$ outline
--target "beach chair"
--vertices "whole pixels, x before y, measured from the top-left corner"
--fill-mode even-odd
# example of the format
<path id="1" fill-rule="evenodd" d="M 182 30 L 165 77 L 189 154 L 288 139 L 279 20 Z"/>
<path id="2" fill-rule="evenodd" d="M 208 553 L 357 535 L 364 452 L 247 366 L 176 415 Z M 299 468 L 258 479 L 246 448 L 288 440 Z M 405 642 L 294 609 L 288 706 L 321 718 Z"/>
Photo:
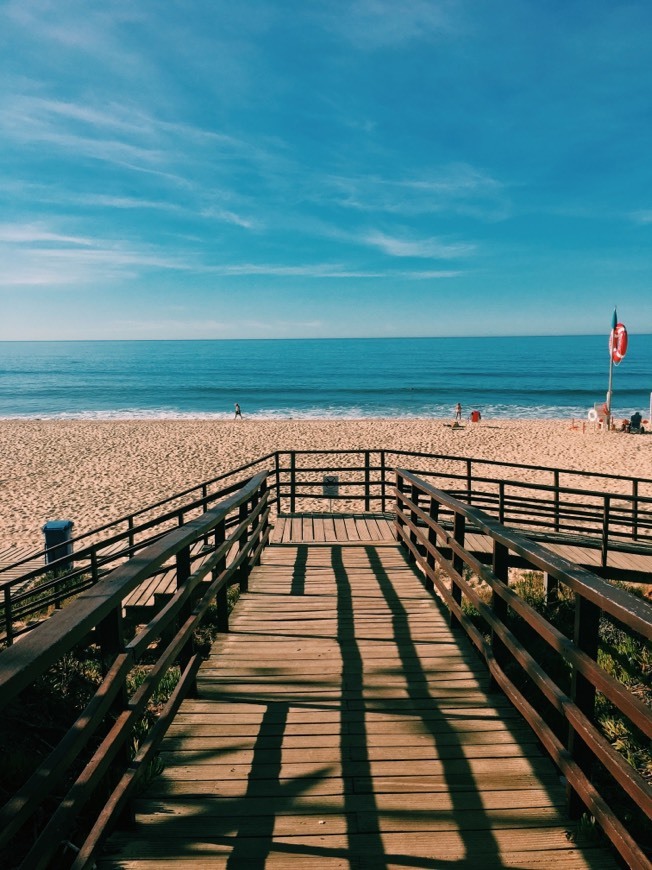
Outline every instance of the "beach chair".
<path id="1" fill-rule="evenodd" d="M 641 413 L 635 412 L 630 418 L 629 426 L 628 431 L 633 434 L 644 434 L 645 432 Z"/>

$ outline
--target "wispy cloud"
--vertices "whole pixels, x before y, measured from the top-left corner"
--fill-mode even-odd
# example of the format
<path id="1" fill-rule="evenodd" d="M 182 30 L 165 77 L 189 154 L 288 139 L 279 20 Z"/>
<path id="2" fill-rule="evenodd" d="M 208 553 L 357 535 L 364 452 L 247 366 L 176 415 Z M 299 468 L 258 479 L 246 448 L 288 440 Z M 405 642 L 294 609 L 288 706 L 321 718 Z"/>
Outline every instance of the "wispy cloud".
<path id="1" fill-rule="evenodd" d="M 206 271 L 216 274 L 235 276 L 299 277 L 312 278 L 329 278 L 344 279 L 348 278 L 367 279 L 389 279 L 420 280 L 438 278 L 448 278 L 457 277 L 463 273 L 459 270 L 433 270 L 429 271 L 417 270 L 369 270 L 357 269 L 337 264 L 316 263 L 314 264 L 286 265 L 270 264 L 238 264 L 206 267 Z"/>
<path id="2" fill-rule="evenodd" d="M 238 263 L 214 264 L 205 262 L 197 252 L 176 251 L 172 254 L 154 246 L 139 247 L 122 243 L 71 237 L 43 230 L 29 231 L 25 228 L 15 233 L 3 233 L 0 227 L 0 246 L 7 264 L 0 273 L 0 287 L 94 286 L 107 281 L 136 279 L 152 271 L 166 271 L 237 278 L 242 277 L 305 279 L 437 280 L 454 278 L 464 274 L 461 270 L 369 270 L 341 264 L 323 263 L 284 264 L 274 263 Z"/>
<path id="3" fill-rule="evenodd" d="M 330 192 L 341 206 L 358 211 L 408 215 L 451 213 L 489 220 L 503 219 L 511 212 L 505 184 L 482 170 L 466 164 L 453 164 L 418 176 L 397 178 L 363 175 L 332 175 L 325 179 L 325 189 Z"/>
<path id="4" fill-rule="evenodd" d="M 139 246 L 122 240 L 101 239 L 61 232 L 42 224 L 0 225 L 0 251 L 5 265 L 0 272 L 0 286 L 58 286 L 62 284 L 91 284 L 117 278 L 123 280 L 136 276 L 148 270 L 196 271 L 201 265 L 193 255 L 182 251 L 169 252 L 161 246 L 143 244 Z"/>
<path id="5" fill-rule="evenodd" d="M 454 259 L 471 255 L 477 247 L 473 244 L 461 242 L 447 242 L 439 238 L 434 237 L 422 239 L 413 239 L 396 237 L 388 235 L 379 231 L 371 231 L 359 237 L 359 241 L 372 247 L 378 248 L 388 255 L 395 257 L 407 257 L 433 259 Z"/>
<path id="6" fill-rule="evenodd" d="M 52 231 L 43 225 L 35 223 L 22 225 L 18 224 L 0 224 L 0 243 L 12 243 L 28 245 L 45 242 L 59 244 L 90 246 L 94 244 L 93 240 L 87 237 L 68 235 Z"/>

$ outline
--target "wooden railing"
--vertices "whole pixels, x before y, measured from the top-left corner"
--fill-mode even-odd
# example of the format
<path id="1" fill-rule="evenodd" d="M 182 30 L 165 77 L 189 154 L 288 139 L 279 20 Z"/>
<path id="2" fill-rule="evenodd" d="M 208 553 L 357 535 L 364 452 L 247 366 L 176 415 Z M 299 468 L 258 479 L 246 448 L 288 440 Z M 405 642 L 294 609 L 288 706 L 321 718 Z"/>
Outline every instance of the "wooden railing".
<path id="1" fill-rule="evenodd" d="M 404 450 L 311 450 L 277 451 L 71 540 L 72 554 L 46 564 L 46 550 L 0 570 L 0 639 L 9 646 L 19 634 L 28 631 L 49 608 L 56 607 L 101 579 L 105 574 L 168 531 L 209 509 L 212 504 L 240 487 L 246 476 L 274 463 L 267 480 L 271 507 L 279 512 L 326 509 L 331 502 L 335 509 L 392 512 L 393 504 L 394 468 L 408 461 L 410 469 L 461 500 L 479 506 L 508 525 L 521 527 L 530 535 L 574 541 L 599 550 L 606 570 L 609 551 L 652 552 L 652 479 L 638 478 Z M 325 493 L 324 476 L 338 477 L 338 495 Z"/>
<path id="2" fill-rule="evenodd" d="M 398 470 L 395 491 L 397 536 L 424 576 L 425 586 L 438 592 L 450 612 L 452 625 L 463 628 L 487 663 L 494 685 L 503 691 L 529 723 L 569 784 L 569 808 L 575 816 L 585 806 L 631 868 L 649 868 L 650 862 L 591 779 L 592 770 L 598 763 L 611 785 L 616 784 L 648 817 L 652 819 L 652 790 L 649 784 L 608 742 L 595 725 L 595 693 L 600 693 L 637 729 L 652 739 L 652 710 L 598 664 L 600 619 L 605 619 L 646 641 L 652 640 L 652 604 L 614 587 L 595 575 L 564 560 L 474 506 L 470 506 L 408 471 Z M 574 636 L 567 637 L 510 588 L 509 567 L 513 556 L 555 579 L 574 595 Z M 533 654 L 533 640 L 543 641 L 565 664 L 571 675 L 568 685 L 558 685 Z M 489 537 L 493 551 L 491 568 L 484 566 L 464 545 L 469 531 Z M 478 586 L 468 582 L 471 574 L 488 585 L 491 594 L 489 603 L 479 594 Z M 468 605 L 477 612 L 482 628 L 469 616 Z M 514 617 L 526 630 L 514 633 Z"/>
<path id="3" fill-rule="evenodd" d="M 269 535 L 269 498 L 266 470 L 198 517 L 169 532 L 107 575 L 102 583 L 86 591 L 1 654 L 0 683 L 0 707 L 5 725 L 21 710 L 22 694 L 72 650 L 95 649 L 103 665 L 103 680 L 77 720 L 48 755 L 38 765 L 0 811 L 0 866 L 15 866 L 21 843 L 30 842 L 20 866 L 30 870 L 58 865 L 75 825 L 75 860 L 61 862 L 76 868 L 89 866 L 102 835 L 124 809 L 135 785 L 184 697 L 192 692 L 201 657 L 194 651 L 194 632 L 201 626 L 210 607 L 216 602 L 218 630 L 228 630 L 227 586 L 237 583 L 245 590 L 250 567 L 257 562 Z M 130 592 L 170 560 L 176 565 L 176 591 L 149 623 L 131 637 L 125 637 L 122 619 L 123 600 Z M 173 666 L 180 666 L 181 677 L 155 725 L 131 760 L 127 749 L 136 723 L 141 719 L 154 692 Z M 145 680 L 129 698 L 126 681 L 133 668 L 145 659 L 149 667 Z"/>
<path id="4" fill-rule="evenodd" d="M 47 550 L 40 551 L 0 570 L 0 636 L 9 646 L 22 634 L 31 630 L 50 613 L 51 608 L 59 608 L 67 601 L 95 584 L 114 569 L 175 528 L 205 513 L 222 499 L 240 489 L 250 475 L 275 457 L 270 454 L 212 479 L 89 532 L 72 538 L 69 543 L 72 554 L 53 559 Z M 3 581 L 3 573 L 13 575 Z M 56 545 L 52 550 L 60 550 L 62 545 Z"/>
<path id="5" fill-rule="evenodd" d="M 309 504 L 348 504 L 358 510 L 393 510 L 392 495 L 395 468 L 409 461 L 409 468 L 465 501 L 477 504 L 506 523 L 524 526 L 533 531 L 590 537 L 603 552 L 623 541 L 635 544 L 635 552 L 648 545 L 652 553 L 652 479 L 598 473 L 401 450 L 312 450 L 276 452 L 276 489 L 280 509 L 294 513 Z M 339 492 L 336 496 L 324 494 L 324 475 L 338 476 Z"/>

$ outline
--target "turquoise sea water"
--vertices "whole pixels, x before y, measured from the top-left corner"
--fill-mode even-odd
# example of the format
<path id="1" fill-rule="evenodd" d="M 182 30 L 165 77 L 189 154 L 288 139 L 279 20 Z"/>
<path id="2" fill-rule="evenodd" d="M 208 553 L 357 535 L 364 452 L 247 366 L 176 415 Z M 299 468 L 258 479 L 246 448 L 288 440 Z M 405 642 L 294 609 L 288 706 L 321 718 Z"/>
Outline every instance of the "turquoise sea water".
<path id="1" fill-rule="evenodd" d="M 65 418 L 231 417 L 236 400 L 246 416 L 273 418 L 450 417 L 458 400 L 466 413 L 478 407 L 486 417 L 584 417 L 593 403 L 605 399 L 609 372 L 608 336 L 554 337 L 198 341 L 0 342 L 0 417 Z M 614 413 L 627 417 L 636 409 L 648 412 L 652 387 L 652 335 L 633 335 L 625 361 L 614 370 Z"/>

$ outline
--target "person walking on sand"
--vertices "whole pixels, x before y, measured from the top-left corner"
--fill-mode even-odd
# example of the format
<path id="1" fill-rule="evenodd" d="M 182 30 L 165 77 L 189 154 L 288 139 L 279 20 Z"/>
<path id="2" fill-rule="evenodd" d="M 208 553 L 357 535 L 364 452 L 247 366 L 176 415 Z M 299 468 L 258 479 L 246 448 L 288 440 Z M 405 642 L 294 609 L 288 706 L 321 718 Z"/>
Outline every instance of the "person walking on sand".
<path id="1" fill-rule="evenodd" d="M 458 402 L 455 409 L 455 422 L 458 423 L 462 424 L 462 408 L 461 403 Z"/>
<path id="2" fill-rule="evenodd" d="M 242 415 L 240 407 L 238 403 L 236 401 L 235 406 L 235 412 L 234 419 L 242 419 Z"/>

